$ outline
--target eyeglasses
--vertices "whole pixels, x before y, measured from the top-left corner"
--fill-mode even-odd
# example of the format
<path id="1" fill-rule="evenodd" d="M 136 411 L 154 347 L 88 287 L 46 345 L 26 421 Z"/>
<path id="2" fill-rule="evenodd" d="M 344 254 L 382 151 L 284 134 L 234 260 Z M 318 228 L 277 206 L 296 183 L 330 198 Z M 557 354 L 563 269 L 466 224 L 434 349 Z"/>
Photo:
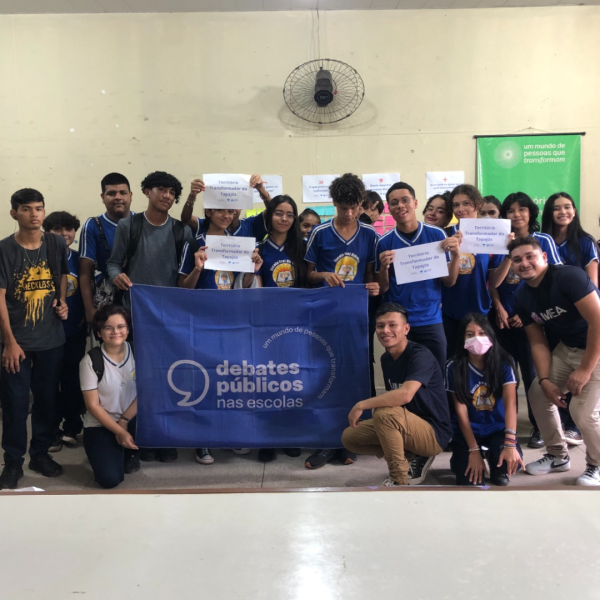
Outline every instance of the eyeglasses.
<path id="1" fill-rule="evenodd" d="M 125 331 L 129 327 L 125 324 L 121 324 L 114 327 L 112 326 L 105 326 L 101 327 L 101 330 L 108 333 L 121 332 Z"/>
<path id="2" fill-rule="evenodd" d="M 288 219 L 292 220 L 296 219 L 294 213 L 289 212 L 285 213 L 282 211 L 276 211 L 272 214 L 277 218 L 281 219 L 285 217 Z"/>

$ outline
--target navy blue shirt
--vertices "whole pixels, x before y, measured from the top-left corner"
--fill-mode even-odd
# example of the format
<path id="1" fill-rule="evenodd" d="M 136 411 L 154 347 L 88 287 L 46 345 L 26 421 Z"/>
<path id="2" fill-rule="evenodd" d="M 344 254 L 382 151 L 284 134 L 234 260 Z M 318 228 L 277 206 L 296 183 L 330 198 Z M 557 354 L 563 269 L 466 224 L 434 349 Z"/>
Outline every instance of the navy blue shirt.
<path id="1" fill-rule="evenodd" d="M 68 249 L 68 262 L 69 272 L 67 275 L 67 288 L 66 301 L 68 308 L 68 316 L 67 320 L 62 322 L 66 338 L 76 334 L 85 326 L 84 313 L 84 307 L 81 295 L 79 280 L 79 252 Z"/>
<path id="2" fill-rule="evenodd" d="M 403 406 L 408 410 L 429 423 L 433 429 L 438 443 L 441 448 L 445 448 L 452 437 L 452 430 L 448 403 L 441 370 L 438 361 L 429 350 L 420 344 L 409 341 L 405 350 L 395 361 L 387 351 L 381 356 L 381 365 L 387 392 L 399 388 L 405 381 L 418 381 L 421 385 L 412 400 Z"/>

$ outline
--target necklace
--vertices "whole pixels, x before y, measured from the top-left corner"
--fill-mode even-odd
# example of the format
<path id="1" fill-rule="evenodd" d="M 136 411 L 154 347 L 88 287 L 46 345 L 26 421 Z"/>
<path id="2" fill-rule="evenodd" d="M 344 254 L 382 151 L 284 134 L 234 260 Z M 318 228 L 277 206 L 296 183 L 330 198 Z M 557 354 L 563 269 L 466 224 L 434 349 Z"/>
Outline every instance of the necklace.
<path id="1" fill-rule="evenodd" d="M 38 265 L 39 260 L 42 246 L 42 244 L 41 243 L 39 248 L 38 248 L 36 257 L 35 262 L 32 262 L 30 258 L 28 252 L 31 250 L 25 249 L 25 255 L 29 264 L 31 268 L 36 268 Z"/>

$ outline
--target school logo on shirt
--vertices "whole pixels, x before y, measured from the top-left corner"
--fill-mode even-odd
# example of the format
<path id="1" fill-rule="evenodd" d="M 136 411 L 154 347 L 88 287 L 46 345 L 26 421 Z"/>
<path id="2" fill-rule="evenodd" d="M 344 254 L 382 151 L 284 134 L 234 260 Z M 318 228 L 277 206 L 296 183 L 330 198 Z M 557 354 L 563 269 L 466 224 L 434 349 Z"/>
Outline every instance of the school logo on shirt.
<path id="1" fill-rule="evenodd" d="M 215 282 L 218 289 L 231 289 L 233 285 L 234 281 L 234 273 L 229 271 L 215 271 Z"/>
<path id="2" fill-rule="evenodd" d="M 496 402 L 493 393 L 486 397 L 488 393 L 488 388 L 482 384 L 477 387 L 473 393 L 473 405 L 477 411 L 492 411 L 494 408 Z"/>
<path id="3" fill-rule="evenodd" d="M 336 258 L 335 273 L 344 281 L 351 281 L 356 277 L 358 270 L 358 265 L 359 259 L 356 255 L 347 253 L 341 255 Z"/>
<path id="4" fill-rule="evenodd" d="M 467 274 L 471 274 L 475 268 L 476 260 L 474 255 L 469 253 L 461 253 L 459 259 L 459 274 L 462 275 Z"/>
<path id="5" fill-rule="evenodd" d="M 279 287 L 289 287 L 293 286 L 295 278 L 295 273 L 294 268 L 289 261 L 282 260 L 277 262 L 271 267 L 271 271 L 274 283 Z"/>
<path id="6" fill-rule="evenodd" d="M 15 299 L 23 304 L 25 308 L 25 325 L 34 327 L 43 317 L 46 300 L 55 293 L 54 282 L 49 268 L 45 260 L 38 265 L 28 267 L 20 274 L 15 274 Z"/>
<path id="7" fill-rule="evenodd" d="M 68 273 L 67 278 L 67 297 L 70 297 L 74 295 L 77 291 L 79 286 L 78 279 L 78 278 Z"/>
<path id="8" fill-rule="evenodd" d="M 515 273 L 512 267 L 509 270 L 509 271 L 505 280 L 507 284 L 516 285 L 520 283 L 521 279 Z"/>

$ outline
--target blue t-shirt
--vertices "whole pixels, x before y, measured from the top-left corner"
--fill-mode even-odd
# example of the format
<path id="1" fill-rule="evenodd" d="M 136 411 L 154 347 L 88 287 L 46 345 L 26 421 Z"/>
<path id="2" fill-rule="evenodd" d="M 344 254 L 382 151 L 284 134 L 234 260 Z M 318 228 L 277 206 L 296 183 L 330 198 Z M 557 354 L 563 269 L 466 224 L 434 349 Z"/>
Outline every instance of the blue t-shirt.
<path id="1" fill-rule="evenodd" d="M 69 272 L 67 276 L 67 288 L 66 301 L 68 309 L 68 319 L 62 322 L 66 338 L 76 334 L 85 326 L 84 309 L 79 282 L 79 252 L 68 249 L 68 262 Z"/>
<path id="2" fill-rule="evenodd" d="M 107 270 L 106 263 L 111 254 L 106 252 L 105 247 L 100 235 L 100 231 L 93 217 L 89 218 L 84 225 L 80 234 L 79 249 L 79 254 L 80 258 L 86 258 L 95 262 L 97 271 L 107 275 Z M 117 222 L 111 220 L 106 213 L 97 217 L 100 221 L 109 247 L 112 252 L 114 242 Z"/>
<path id="3" fill-rule="evenodd" d="M 253 237 L 258 241 L 262 241 L 268 233 L 266 227 L 264 219 L 264 213 L 259 214 L 254 216 L 241 219 L 237 229 L 232 232 L 227 233 L 231 235 L 243 237 Z M 198 228 L 194 233 L 194 235 L 198 235 L 202 228 L 202 225 L 205 219 L 197 218 L 198 224 Z"/>
<path id="4" fill-rule="evenodd" d="M 517 290 L 525 283 L 513 272 L 512 265 L 505 279 L 497 288 L 500 301 L 510 318 L 516 314 L 515 297 Z M 547 234 L 534 232 L 530 235 L 539 242 L 543 252 L 547 254 L 548 264 L 562 264 L 559 252 L 552 237 Z"/>
<path id="5" fill-rule="evenodd" d="M 439 278 L 397 285 L 393 263 L 389 269 L 389 289 L 385 296 L 386 301 L 398 303 L 405 307 L 409 314 L 409 325 L 414 326 L 424 326 L 442 322 L 441 310 L 442 292 L 442 284 Z M 385 251 L 402 249 L 443 240 L 447 237 L 442 229 L 419 222 L 418 230 L 410 240 L 396 228 L 388 232 L 379 239 L 376 252 L 376 272 L 380 270 L 380 254 Z"/>
<path id="6" fill-rule="evenodd" d="M 505 428 L 505 411 L 502 397 L 496 399 L 492 392 L 488 397 L 484 397 L 488 390 L 488 386 L 484 374 L 469 363 L 469 392 L 473 399 L 467 406 L 469 420 L 474 435 L 484 437 L 488 436 Z M 446 390 L 450 393 L 455 393 L 454 382 L 454 367 L 455 361 L 452 359 L 446 362 L 445 371 Z M 503 364 L 502 368 L 503 386 L 517 383 L 514 371 L 510 364 Z M 460 432 L 457 417 L 453 414 L 453 427 L 456 432 Z"/>
<path id="7" fill-rule="evenodd" d="M 491 307 L 491 299 L 487 285 L 487 280 L 489 271 L 496 269 L 504 259 L 503 255 L 460 253 L 459 275 L 454 286 L 450 287 L 442 286 L 442 313 L 454 319 L 459 320 L 469 313 L 474 312 L 486 315 Z M 452 229 L 452 235 L 459 229 L 455 224 Z"/>
<path id="8" fill-rule="evenodd" d="M 200 274 L 196 284 L 195 289 L 233 289 L 233 287 L 237 273 L 232 271 L 203 269 Z M 180 267 L 179 274 L 187 276 L 194 270 L 195 266 L 194 254 L 190 250 L 189 243 L 185 243 L 183 250 Z M 201 232 L 196 238 L 199 247 L 206 246 L 206 232 Z M 230 235 L 227 231 L 225 235 Z"/>
<path id="9" fill-rule="evenodd" d="M 279 246 L 269 238 L 259 245 L 259 253 L 264 261 L 258 274 L 261 278 L 263 287 L 294 287 L 296 284 L 296 275 L 295 268 L 285 251 L 284 245 Z"/>
<path id="10" fill-rule="evenodd" d="M 317 226 L 313 229 L 309 238 L 305 260 L 315 265 L 315 271 L 335 273 L 345 282 L 360 283 L 365 283 L 365 271 L 367 263 L 374 263 L 376 259 L 376 248 L 378 235 L 373 227 L 357 220 L 357 229 L 355 233 L 349 240 L 345 240 L 336 230 L 333 219 L 327 222 Z M 318 287 L 323 287 L 325 283 L 321 282 Z"/>
<path id="11" fill-rule="evenodd" d="M 578 261 L 576 255 L 570 251 L 566 240 L 557 246 L 563 264 L 573 266 L 577 266 L 585 269 L 593 261 L 599 261 L 598 247 L 595 241 L 591 238 L 587 236 L 583 236 L 578 238 L 579 239 L 580 261 Z M 553 265 L 557 263 L 549 263 Z"/>

